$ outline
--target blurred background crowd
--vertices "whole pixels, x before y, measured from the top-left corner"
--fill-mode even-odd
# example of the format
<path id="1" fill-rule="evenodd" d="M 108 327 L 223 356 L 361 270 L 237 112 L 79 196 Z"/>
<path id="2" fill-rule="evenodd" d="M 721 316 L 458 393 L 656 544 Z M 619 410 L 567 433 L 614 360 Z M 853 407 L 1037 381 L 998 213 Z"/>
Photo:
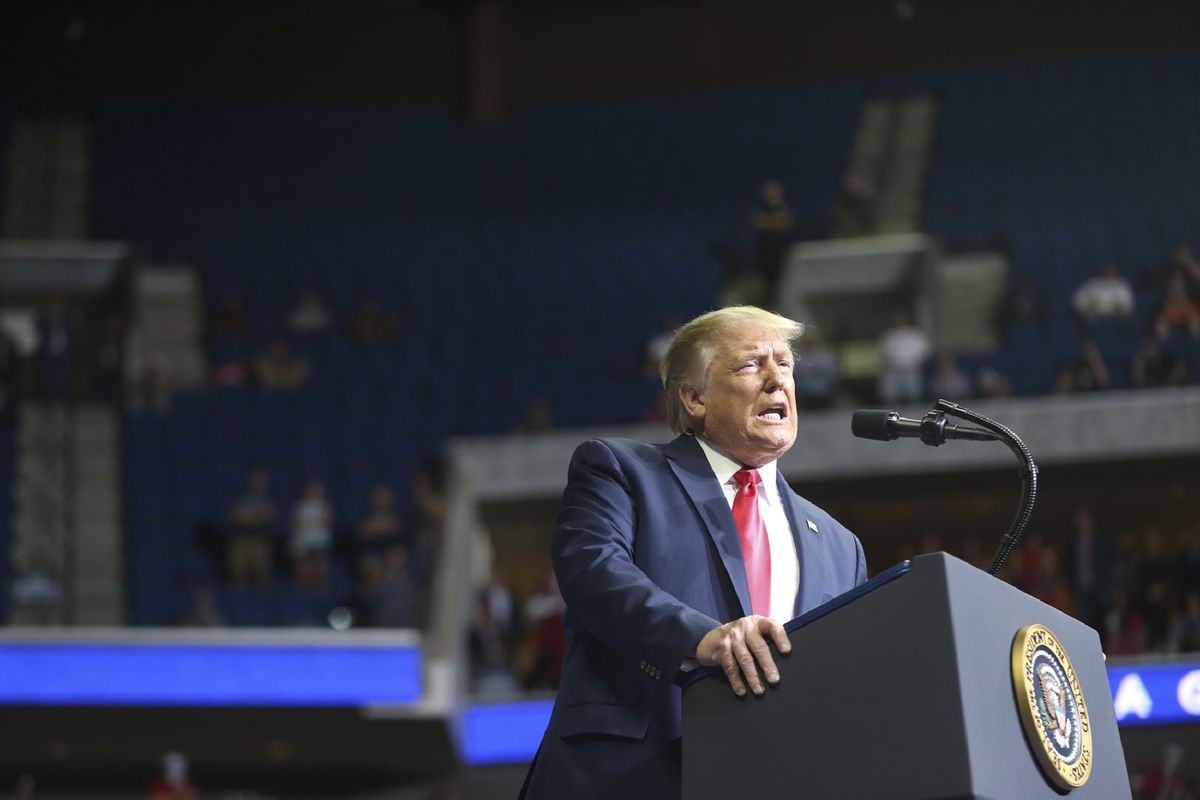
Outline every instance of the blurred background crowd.
<path id="1" fill-rule="evenodd" d="M 853 314 L 816 299 L 795 375 L 800 406 L 818 419 L 864 405 L 917 407 L 939 398 L 1003 410 L 1045 398 L 1174 396 L 1200 384 L 1200 45 L 1186 4 L 1132 10 L 1070 2 L 1042 19 L 1027 9 L 997 21 L 994 42 L 954 3 L 860 3 L 852 26 L 833 12 L 724 4 L 587 4 L 585 11 L 556 11 L 541 3 L 432 2 L 342 11 L 314 2 L 282 32 L 267 31 L 265 4 L 224 16 L 191 3 L 170 12 L 132 1 L 103 12 L 68 3 L 1 13 L 0 44 L 15 66 L 0 77 L 0 245 L 34 241 L 122 241 L 102 289 L 19 281 L 20 248 L 0 255 L 0 463 L 0 618 L 9 624 L 430 629 L 442 571 L 469 588 L 472 603 L 461 630 L 472 695 L 492 699 L 553 692 L 561 665 L 563 604 L 545 553 L 554 502 L 540 495 L 484 505 L 462 563 L 441 566 L 454 510 L 447 446 L 459 440 L 548 442 L 561 433 L 664 423 L 658 364 L 678 324 L 723 302 L 755 302 L 788 312 L 808 267 L 796 246 L 918 235 L 969 296 L 971 336 L 957 335 L 927 307 L 927 286 L 906 284 Z M 1036 522 L 1000 577 L 1097 629 L 1109 657 L 1200 652 L 1200 517 L 1195 514 L 1194 460 L 1172 461 L 1154 474 L 1170 500 L 1122 517 L 1116 467 L 1092 491 L 1062 500 Z M 891 527 L 858 524 L 874 573 L 914 554 L 944 550 L 985 569 L 998 536 L 896 519 Z M 72 543 L 97 520 L 83 500 L 104 495 L 113 556 L 97 568 L 31 542 L 42 528 Z M 1159 763 L 1130 765 L 1139 798 L 1198 797 L 1182 771 Z M 704 28 L 694 71 L 668 69 L 681 19 Z M 35 476 L 53 475 L 79 505 L 43 497 Z M 813 487 L 836 511 L 854 483 Z M 1007 500 L 1008 484 L 987 477 L 976 493 Z M 87 459 L 104 459 L 110 480 L 91 479 Z M 981 253 L 1003 269 L 971 271 Z M 730 18 L 754 33 L 720 32 Z"/>

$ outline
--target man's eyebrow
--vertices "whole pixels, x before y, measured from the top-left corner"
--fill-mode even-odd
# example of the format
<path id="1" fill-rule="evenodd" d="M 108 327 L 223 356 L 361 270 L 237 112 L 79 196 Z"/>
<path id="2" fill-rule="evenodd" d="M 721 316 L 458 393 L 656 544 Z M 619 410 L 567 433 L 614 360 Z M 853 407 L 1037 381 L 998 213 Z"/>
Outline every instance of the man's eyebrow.
<path id="1" fill-rule="evenodd" d="M 762 347 L 752 347 L 736 351 L 736 358 L 760 357 L 768 355 L 772 352 L 772 348 Z M 773 350 L 782 355 L 791 357 L 792 353 L 790 347 L 776 348 Z"/>

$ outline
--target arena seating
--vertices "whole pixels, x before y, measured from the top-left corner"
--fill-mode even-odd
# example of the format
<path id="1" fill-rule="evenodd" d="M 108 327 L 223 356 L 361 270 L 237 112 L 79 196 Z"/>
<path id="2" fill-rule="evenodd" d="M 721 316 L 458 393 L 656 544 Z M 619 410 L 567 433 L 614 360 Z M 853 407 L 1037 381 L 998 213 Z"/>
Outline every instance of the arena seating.
<path id="1" fill-rule="evenodd" d="M 1010 349 L 1023 365 L 1011 373 L 1023 394 L 1048 391 L 1056 365 L 1077 354 L 1084 335 L 1095 336 L 1112 363 L 1114 377 L 1124 382 L 1137 341 L 1161 301 L 1160 289 L 1151 284 L 1151 271 L 1161 267 L 1174 243 L 1200 244 L 1195 219 L 1197 200 L 1190 188 L 1200 179 L 1200 138 L 1195 129 L 1200 51 L 1173 51 L 1023 63 L 942 71 L 927 84 L 941 98 L 938 133 L 927 188 L 924 223 L 951 249 L 1007 248 L 1014 290 L 1025 272 L 1035 273 L 1050 302 L 1049 336 L 1026 330 L 1010 331 Z M 1083 330 L 1069 306 L 1072 290 L 1107 264 L 1114 263 L 1137 291 L 1137 312 L 1127 331 Z"/>
<path id="2" fill-rule="evenodd" d="M 864 99 L 930 94 L 939 100 L 938 126 L 925 196 L 925 226 L 950 252 L 1004 248 L 1011 256 L 1013 289 L 1024 272 L 1036 272 L 1050 302 L 1049 334 L 1016 326 L 998 353 L 964 355 L 966 365 L 997 365 L 1023 394 L 1047 392 L 1060 365 L 1077 354 L 1085 335 L 1098 339 L 1120 387 L 1138 341 L 1161 297 L 1149 279 L 1176 242 L 1197 243 L 1195 186 L 1200 184 L 1200 51 L 1173 51 L 976 66 L 923 73 L 529 108 L 506 124 L 468 128 L 438 113 L 242 106 L 119 100 L 104 102 L 95 114 L 94 224 L 97 235 L 137 242 L 149 260 L 188 260 L 203 268 L 208 305 L 236 290 L 257 321 L 249 342 L 212 341 L 214 359 L 259 353 L 304 289 L 320 289 L 341 326 L 366 294 L 377 298 L 398 320 L 398 336 L 389 343 L 356 347 L 336 332 L 319 343 L 296 343 L 315 368 L 308 386 L 293 393 L 211 388 L 181 393 L 169 414 L 131 413 L 126 418 L 126 479 L 135 620 L 162 621 L 184 602 L 175 586 L 215 581 L 218 568 L 201 532 L 222 521 L 250 466 L 268 466 L 283 510 L 307 476 L 325 476 L 340 520 L 356 520 L 372 483 L 382 481 L 402 491 L 409 475 L 451 435 L 511 432 L 533 400 L 544 397 L 558 426 L 638 421 L 654 401 L 654 386 L 639 371 L 644 344 L 670 318 L 684 318 L 713 304 L 729 266 L 713 255 L 713 244 L 748 250 L 748 215 L 760 181 L 773 176 L 784 182 L 803 238 L 824 236 Z M 1083 328 L 1069 309 L 1070 291 L 1111 261 L 1136 285 L 1139 312 L 1126 327 Z M 247 609 L 245 618 L 279 620 L 303 604 Z"/>

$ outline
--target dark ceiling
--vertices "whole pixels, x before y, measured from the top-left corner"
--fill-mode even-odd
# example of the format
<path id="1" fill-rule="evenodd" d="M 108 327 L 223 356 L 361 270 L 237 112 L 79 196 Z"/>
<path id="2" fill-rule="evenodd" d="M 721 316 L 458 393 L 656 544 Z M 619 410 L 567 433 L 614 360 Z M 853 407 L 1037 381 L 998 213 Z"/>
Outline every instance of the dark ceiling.
<path id="1" fill-rule="evenodd" d="M 13 2 L 0 5 L 0 95 L 25 107 L 85 108 L 97 96 L 126 95 L 379 105 L 393 107 L 456 108 L 485 92 L 497 109 L 512 110 L 529 103 L 709 87 L 788 82 L 827 76 L 925 68 L 984 61 L 1195 45 L 1200 43 L 1200 4 L 1184 0 L 1150 2 L 1067 0 L 986 4 L 956 0 L 756 0 L 676 0 L 672 2 L 545 2 L 541 0 L 376 0 L 334 1 L 120 0 L 73 2 Z"/>

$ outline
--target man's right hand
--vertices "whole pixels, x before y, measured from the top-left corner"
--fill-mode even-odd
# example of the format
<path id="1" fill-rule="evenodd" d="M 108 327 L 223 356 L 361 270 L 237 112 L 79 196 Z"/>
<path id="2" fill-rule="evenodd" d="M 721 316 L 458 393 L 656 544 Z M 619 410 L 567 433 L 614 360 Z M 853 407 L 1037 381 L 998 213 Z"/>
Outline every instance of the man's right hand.
<path id="1" fill-rule="evenodd" d="M 791 645 L 783 626 L 768 617 L 753 615 L 732 621 L 711 630 L 701 640 L 696 649 L 696 661 L 703 666 L 720 666 L 724 671 L 735 694 L 740 697 L 746 694 L 747 686 L 758 696 L 765 691 L 762 676 L 771 684 L 779 682 L 779 673 L 769 648 L 768 639 L 773 641 L 781 654 L 790 653 Z"/>

